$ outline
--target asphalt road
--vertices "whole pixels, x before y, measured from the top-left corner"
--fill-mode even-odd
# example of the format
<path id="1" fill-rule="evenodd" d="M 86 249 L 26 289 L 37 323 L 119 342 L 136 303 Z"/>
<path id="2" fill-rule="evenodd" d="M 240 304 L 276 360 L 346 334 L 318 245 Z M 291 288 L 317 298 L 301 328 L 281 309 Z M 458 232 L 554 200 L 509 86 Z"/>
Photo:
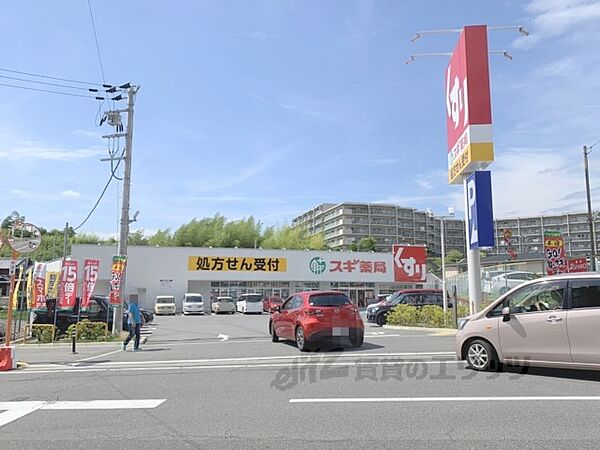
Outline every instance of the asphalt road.
<path id="1" fill-rule="evenodd" d="M 67 347 L 18 349 L 20 358 L 31 362 L 26 369 L 0 374 L 0 411 L 0 443 L 1 449 L 56 448 L 105 448 L 115 446 L 131 448 L 318 448 L 598 448 L 600 429 L 596 423 L 600 412 L 600 374 L 593 372 L 561 371 L 530 369 L 526 374 L 513 367 L 501 373 L 486 374 L 469 371 L 452 356 L 452 337 L 367 326 L 364 348 L 332 348 L 316 353 L 301 354 L 291 343 L 271 343 L 266 333 L 268 316 L 158 317 L 142 353 L 121 352 L 115 344 L 81 348 L 79 355 L 69 355 Z M 120 401 L 113 403 L 84 403 L 96 400 Z M 131 400 L 156 400 L 141 405 Z"/>

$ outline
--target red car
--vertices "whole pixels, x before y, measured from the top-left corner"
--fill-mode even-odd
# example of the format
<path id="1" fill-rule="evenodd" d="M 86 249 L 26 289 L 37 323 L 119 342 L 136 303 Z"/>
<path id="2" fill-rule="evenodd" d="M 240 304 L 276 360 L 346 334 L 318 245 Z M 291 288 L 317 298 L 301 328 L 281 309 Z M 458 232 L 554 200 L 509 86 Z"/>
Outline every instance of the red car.
<path id="1" fill-rule="evenodd" d="M 288 297 L 281 307 L 276 307 L 270 317 L 269 330 L 273 342 L 277 342 L 281 339 L 295 340 L 300 351 L 307 351 L 315 344 L 323 340 L 331 338 L 348 338 L 352 346 L 359 347 L 363 344 L 364 334 L 364 325 L 356 305 L 352 304 L 347 295 L 336 291 L 310 291 L 306 292 L 300 292 Z"/>
<path id="2" fill-rule="evenodd" d="M 283 304 L 283 300 L 279 297 L 277 296 L 273 296 L 271 297 L 266 297 L 263 301 L 263 311 L 266 312 L 272 312 L 272 311 L 276 306 L 280 306 Z"/>

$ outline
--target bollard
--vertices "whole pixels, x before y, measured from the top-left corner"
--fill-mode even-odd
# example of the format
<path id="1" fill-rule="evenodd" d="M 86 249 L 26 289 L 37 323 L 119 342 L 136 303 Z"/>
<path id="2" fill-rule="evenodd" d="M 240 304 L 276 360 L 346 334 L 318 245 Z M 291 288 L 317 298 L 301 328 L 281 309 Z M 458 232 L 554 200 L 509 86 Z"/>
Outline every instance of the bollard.
<path id="1" fill-rule="evenodd" d="M 77 354 L 76 347 L 76 346 L 77 326 L 76 325 L 71 335 L 72 345 L 72 354 Z"/>
<path id="2" fill-rule="evenodd" d="M 0 346 L 0 371 L 8 371 L 13 370 L 17 368 L 16 363 L 15 350 L 15 346 Z"/>

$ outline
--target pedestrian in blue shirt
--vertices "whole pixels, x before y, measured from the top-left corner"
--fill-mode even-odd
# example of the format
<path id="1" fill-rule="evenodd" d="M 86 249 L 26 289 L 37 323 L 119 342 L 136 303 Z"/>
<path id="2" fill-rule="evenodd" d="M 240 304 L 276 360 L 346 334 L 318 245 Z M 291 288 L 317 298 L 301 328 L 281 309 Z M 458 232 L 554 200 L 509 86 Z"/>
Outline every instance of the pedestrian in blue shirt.
<path id="1" fill-rule="evenodd" d="M 139 345 L 140 341 L 140 333 L 142 322 L 142 315 L 138 303 L 137 299 L 130 299 L 128 312 L 129 312 L 128 316 L 129 334 L 123 343 L 122 346 L 123 351 L 126 351 L 127 345 L 135 335 L 134 346 L 133 351 L 140 351 Z"/>

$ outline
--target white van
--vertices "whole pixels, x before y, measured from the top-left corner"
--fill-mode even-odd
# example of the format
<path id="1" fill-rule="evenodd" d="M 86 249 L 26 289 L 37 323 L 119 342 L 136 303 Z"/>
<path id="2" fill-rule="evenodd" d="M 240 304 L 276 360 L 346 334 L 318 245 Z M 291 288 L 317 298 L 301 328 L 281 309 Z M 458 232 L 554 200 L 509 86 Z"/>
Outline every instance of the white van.
<path id="1" fill-rule="evenodd" d="M 204 303 L 202 295 L 197 293 L 185 293 L 183 299 L 182 310 L 184 315 L 191 314 L 204 314 Z"/>
<path id="2" fill-rule="evenodd" d="M 160 295 L 156 297 L 154 309 L 156 315 L 167 315 L 165 314 L 176 315 L 176 310 L 175 297 L 171 295 Z"/>
<path id="3" fill-rule="evenodd" d="M 243 294 L 239 296 L 237 300 L 236 307 L 237 311 L 243 313 L 255 313 L 262 314 L 263 308 L 262 300 L 262 296 L 259 294 L 253 293 L 255 294 L 249 293 L 251 294 Z"/>

